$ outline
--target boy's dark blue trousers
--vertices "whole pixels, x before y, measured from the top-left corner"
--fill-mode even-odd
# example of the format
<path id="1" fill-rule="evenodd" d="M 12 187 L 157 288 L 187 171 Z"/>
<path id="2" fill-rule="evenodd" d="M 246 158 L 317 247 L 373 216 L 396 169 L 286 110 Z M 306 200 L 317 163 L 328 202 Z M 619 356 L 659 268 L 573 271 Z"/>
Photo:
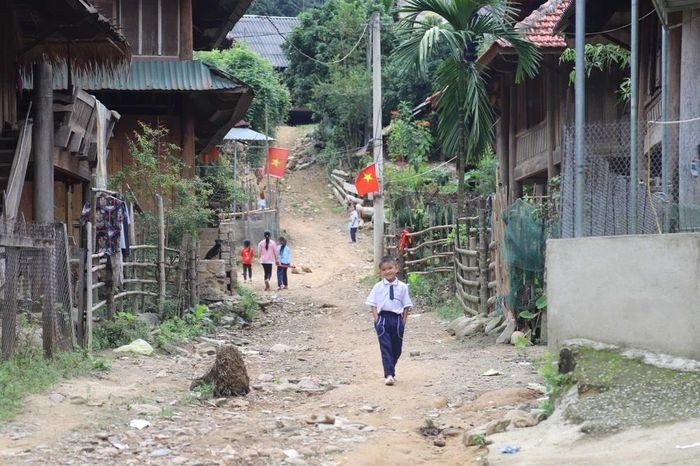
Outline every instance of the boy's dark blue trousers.
<path id="1" fill-rule="evenodd" d="M 384 371 L 384 377 L 390 376 L 395 376 L 395 367 L 401 355 L 404 331 L 404 323 L 401 315 L 393 312 L 384 311 L 379 313 L 378 319 L 375 324 L 375 328 L 378 337 Z"/>

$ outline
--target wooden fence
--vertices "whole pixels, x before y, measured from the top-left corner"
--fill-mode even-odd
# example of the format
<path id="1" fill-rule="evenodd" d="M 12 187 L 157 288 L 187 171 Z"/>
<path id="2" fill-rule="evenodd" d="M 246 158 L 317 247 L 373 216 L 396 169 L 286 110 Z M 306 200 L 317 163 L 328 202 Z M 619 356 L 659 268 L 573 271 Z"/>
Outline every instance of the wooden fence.
<path id="1" fill-rule="evenodd" d="M 405 235 L 410 240 L 404 249 L 399 249 L 401 235 L 385 235 L 385 249 L 397 257 L 403 274 L 413 273 L 422 274 L 453 272 L 453 241 L 450 236 L 455 226 L 451 225 L 436 225 L 417 232 L 409 232 Z"/>
<path id="2" fill-rule="evenodd" d="M 120 264 L 113 264 L 105 253 L 93 253 L 95 237 L 91 221 L 86 223 L 86 248 L 79 251 L 78 257 L 70 261 L 79 268 L 77 275 L 78 279 L 76 287 L 79 319 L 78 326 L 78 339 L 85 348 L 92 349 L 93 320 L 100 309 L 105 319 L 113 319 L 117 309 L 134 311 L 146 309 L 146 297 L 155 301 L 158 314 L 163 315 L 167 297 L 173 297 L 178 315 L 182 315 L 184 308 L 195 306 L 198 302 L 196 281 L 197 259 L 196 244 L 189 240 L 183 242 L 183 250 L 165 247 L 165 224 L 162 198 L 157 196 L 158 236 L 157 244 L 130 245 L 129 259 L 121 264 L 123 276 L 120 287 L 115 285 L 115 268 Z"/>

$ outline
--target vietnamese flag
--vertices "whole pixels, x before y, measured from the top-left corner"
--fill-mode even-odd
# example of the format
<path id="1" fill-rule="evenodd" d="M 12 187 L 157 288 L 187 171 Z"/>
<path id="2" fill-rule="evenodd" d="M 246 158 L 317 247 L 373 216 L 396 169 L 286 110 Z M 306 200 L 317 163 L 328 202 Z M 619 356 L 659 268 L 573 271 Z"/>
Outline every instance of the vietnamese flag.
<path id="1" fill-rule="evenodd" d="M 266 174 L 278 178 L 283 178 L 285 173 L 286 165 L 288 154 L 288 149 L 270 147 L 268 150 L 266 169 Z"/>
<path id="2" fill-rule="evenodd" d="M 356 187 L 358 196 L 363 196 L 368 193 L 372 193 L 379 192 L 379 182 L 376 173 L 376 163 L 371 163 L 359 172 L 355 180 L 355 187 Z"/>

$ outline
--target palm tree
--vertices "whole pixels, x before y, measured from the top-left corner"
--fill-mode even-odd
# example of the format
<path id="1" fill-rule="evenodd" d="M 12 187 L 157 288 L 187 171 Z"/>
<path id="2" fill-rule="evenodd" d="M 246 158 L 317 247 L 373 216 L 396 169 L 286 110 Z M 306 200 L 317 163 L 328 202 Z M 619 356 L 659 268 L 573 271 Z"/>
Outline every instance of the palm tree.
<path id="1" fill-rule="evenodd" d="M 399 60 L 425 74 L 430 58 L 444 55 L 435 75 L 435 88 L 441 94 L 437 103 L 438 123 L 438 135 L 447 153 L 457 154 L 458 190 L 459 200 L 457 210 L 459 217 L 464 213 L 464 170 L 466 159 L 482 156 L 492 142 L 495 114 L 488 98 L 486 83 L 488 68 L 477 63 L 477 49 L 485 47 L 496 40 L 505 41 L 511 44 L 517 54 L 516 82 L 521 81 L 525 75 L 532 77 L 537 73 L 540 55 L 535 45 L 524 38 L 515 27 L 515 10 L 507 5 L 507 0 L 407 0 L 398 12 L 405 14 L 399 26 L 405 40 L 393 51 Z"/>

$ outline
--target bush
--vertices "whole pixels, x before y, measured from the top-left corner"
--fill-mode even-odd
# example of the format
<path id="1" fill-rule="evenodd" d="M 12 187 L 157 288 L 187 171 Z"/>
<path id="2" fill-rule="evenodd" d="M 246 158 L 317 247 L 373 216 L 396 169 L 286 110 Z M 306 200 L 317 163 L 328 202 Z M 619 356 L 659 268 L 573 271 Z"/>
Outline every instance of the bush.
<path id="1" fill-rule="evenodd" d="M 114 348 L 128 344 L 133 341 L 140 338 L 146 340 L 150 339 L 150 332 L 147 324 L 144 322 L 135 318 L 133 314 L 126 312 L 117 312 L 113 320 L 105 320 L 96 325 L 93 331 L 93 345 L 94 349 L 99 350 Z"/>
<path id="2" fill-rule="evenodd" d="M 249 290 L 245 287 L 239 286 L 237 290 L 238 294 L 243 298 L 241 302 L 243 309 L 243 317 L 248 321 L 252 321 L 257 311 L 258 307 L 254 294 Z"/>
<path id="3" fill-rule="evenodd" d="M 446 305 L 453 300 L 453 295 L 449 291 L 449 280 L 444 276 L 437 274 L 427 275 L 423 275 L 415 273 L 408 273 L 408 282 L 410 293 L 425 305 L 431 307 L 437 307 Z"/>
<path id="4" fill-rule="evenodd" d="M 213 330 L 214 325 L 213 321 L 209 318 L 209 310 L 205 305 L 199 304 L 192 312 L 187 314 L 181 318 L 177 317 L 167 320 L 159 325 L 155 342 L 156 346 L 161 347 L 167 344 L 175 343 L 179 343 L 195 337 L 204 334 Z"/>

